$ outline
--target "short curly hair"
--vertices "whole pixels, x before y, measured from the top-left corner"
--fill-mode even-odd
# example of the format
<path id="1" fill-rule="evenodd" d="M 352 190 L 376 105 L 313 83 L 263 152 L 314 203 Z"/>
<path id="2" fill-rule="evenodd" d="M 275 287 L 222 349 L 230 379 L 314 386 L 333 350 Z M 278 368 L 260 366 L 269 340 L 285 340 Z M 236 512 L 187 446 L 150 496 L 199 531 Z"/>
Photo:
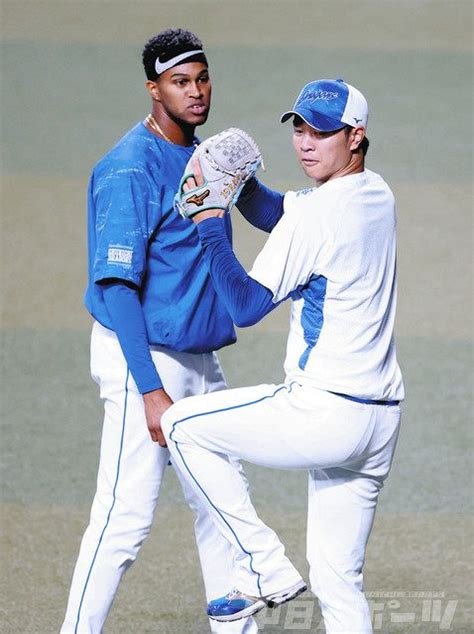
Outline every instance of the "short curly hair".
<path id="1" fill-rule="evenodd" d="M 156 59 L 163 63 L 182 53 L 195 50 L 202 50 L 202 43 L 200 39 L 190 31 L 180 28 L 164 30 L 153 37 L 145 44 L 142 54 L 142 59 L 147 79 L 153 81 L 157 79 L 158 75 L 155 68 Z M 201 54 L 201 60 L 206 58 Z M 187 61 L 192 61 L 192 57 Z"/>

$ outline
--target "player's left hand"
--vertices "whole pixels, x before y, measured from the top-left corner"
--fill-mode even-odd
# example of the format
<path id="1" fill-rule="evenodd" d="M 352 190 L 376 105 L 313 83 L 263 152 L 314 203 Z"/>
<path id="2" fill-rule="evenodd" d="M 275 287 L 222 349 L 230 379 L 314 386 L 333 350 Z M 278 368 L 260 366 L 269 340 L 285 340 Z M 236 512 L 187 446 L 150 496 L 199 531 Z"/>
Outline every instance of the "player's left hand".
<path id="1" fill-rule="evenodd" d="M 148 428 L 151 438 L 154 442 L 158 442 L 161 447 L 167 447 L 166 441 L 161 426 L 161 418 L 164 412 L 174 403 L 164 389 L 158 389 L 143 395 L 146 419 Z"/>
<path id="2" fill-rule="evenodd" d="M 182 185 L 183 192 L 187 192 L 200 187 L 204 184 L 204 178 L 199 160 L 197 157 L 192 159 L 191 164 L 193 173 L 186 179 Z M 191 220 L 196 224 L 207 218 L 214 217 L 222 217 L 226 214 L 224 209 L 207 209 L 192 216 Z"/>

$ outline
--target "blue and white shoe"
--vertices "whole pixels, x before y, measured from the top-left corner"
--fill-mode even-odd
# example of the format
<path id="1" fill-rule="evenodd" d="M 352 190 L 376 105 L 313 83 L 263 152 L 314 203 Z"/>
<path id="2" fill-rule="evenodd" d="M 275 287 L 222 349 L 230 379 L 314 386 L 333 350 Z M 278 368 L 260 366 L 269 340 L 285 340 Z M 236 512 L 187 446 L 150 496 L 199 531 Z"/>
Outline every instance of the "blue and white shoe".
<path id="1" fill-rule="evenodd" d="M 266 607 L 272 608 L 293 599 L 306 590 L 307 586 L 302 579 L 298 583 L 290 587 L 279 592 L 268 595 L 264 597 L 258 597 L 247 595 L 236 589 L 231 590 L 226 596 L 213 600 L 209 602 L 207 613 L 210 618 L 219 621 L 233 621 L 248 617 Z"/>

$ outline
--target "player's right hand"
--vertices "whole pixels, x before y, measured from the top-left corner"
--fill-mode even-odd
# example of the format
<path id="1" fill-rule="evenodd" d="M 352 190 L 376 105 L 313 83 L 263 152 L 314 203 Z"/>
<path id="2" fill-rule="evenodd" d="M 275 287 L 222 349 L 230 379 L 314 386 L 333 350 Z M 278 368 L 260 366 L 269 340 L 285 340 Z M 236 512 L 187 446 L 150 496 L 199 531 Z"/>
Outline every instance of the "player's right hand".
<path id="1" fill-rule="evenodd" d="M 187 192 L 203 185 L 204 183 L 204 178 L 201 166 L 198 158 L 193 158 L 190 163 L 193 169 L 193 173 L 189 175 L 182 185 L 183 192 Z M 201 212 L 196 212 L 191 218 L 194 223 L 197 224 L 203 220 L 210 217 L 223 217 L 225 214 L 225 210 L 218 208 L 215 209 L 209 208 Z"/>
<path id="2" fill-rule="evenodd" d="M 164 412 L 174 403 L 164 389 L 158 389 L 143 395 L 146 419 L 149 432 L 152 440 L 159 443 L 161 447 L 167 447 L 166 441 L 161 426 L 161 418 Z"/>

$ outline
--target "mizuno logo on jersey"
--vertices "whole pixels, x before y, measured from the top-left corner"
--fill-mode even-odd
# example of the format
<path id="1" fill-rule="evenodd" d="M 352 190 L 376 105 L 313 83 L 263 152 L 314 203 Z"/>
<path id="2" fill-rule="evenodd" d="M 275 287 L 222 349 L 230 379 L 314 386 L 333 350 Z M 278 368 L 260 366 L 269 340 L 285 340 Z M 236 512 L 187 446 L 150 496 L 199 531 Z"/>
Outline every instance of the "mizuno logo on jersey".
<path id="1" fill-rule="evenodd" d="M 120 264 L 131 265 L 132 261 L 133 250 L 130 248 L 118 247 L 114 246 L 108 248 L 108 258 L 107 262 L 110 264 Z"/>
<path id="2" fill-rule="evenodd" d="M 209 190 L 205 190 L 202 194 L 199 195 L 195 194 L 186 199 L 186 203 L 193 204 L 193 202 L 196 206 L 201 207 L 204 203 L 205 198 L 206 198 L 210 195 L 210 191 Z"/>

